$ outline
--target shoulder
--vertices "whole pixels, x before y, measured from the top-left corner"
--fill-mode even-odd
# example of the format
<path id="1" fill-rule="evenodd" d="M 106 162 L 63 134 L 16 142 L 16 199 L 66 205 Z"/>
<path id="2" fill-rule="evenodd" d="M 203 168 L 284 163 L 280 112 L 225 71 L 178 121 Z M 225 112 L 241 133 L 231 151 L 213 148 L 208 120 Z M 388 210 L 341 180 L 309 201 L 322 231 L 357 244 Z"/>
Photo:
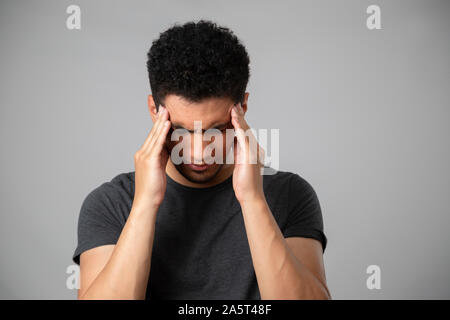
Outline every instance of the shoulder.
<path id="1" fill-rule="evenodd" d="M 264 192 L 269 205 L 276 216 L 280 216 L 281 221 L 283 220 L 283 216 L 286 216 L 290 212 L 297 210 L 302 207 L 304 207 L 310 202 L 317 203 L 318 199 L 314 190 L 310 183 L 303 177 L 300 174 L 288 171 L 278 171 L 271 175 L 263 175 L 263 182 Z"/>
<path id="2" fill-rule="evenodd" d="M 117 212 L 117 210 L 122 211 L 128 207 L 131 207 L 131 202 L 134 195 L 134 172 L 124 172 L 116 175 L 111 179 L 100 184 L 87 193 L 82 205 L 81 212 L 88 212 L 92 211 L 97 213 L 104 212 Z"/>
<path id="3" fill-rule="evenodd" d="M 73 261 L 78 264 L 81 253 L 89 249 L 99 246 L 109 244 L 115 244 L 127 219 L 132 204 L 134 183 L 134 172 L 128 172 L 116 175 L 111 179 L 100 184 L 89 192 L 82 203 L 79 215 L 77 231 L 78 237 L 78 244 L 73 256 Z"/>
<path id="4" fill-rule="evenodd" d="M 318 196 L 310 183 L 303 177 L 297 173 L 289 172 L 279 172 L 279 174 L 273 175 L 272 178 L 268 178 L 268 186 L 282 185 L 284 191 L 279 196 L 280 199 L 284 199 L 286 204 L 280 219 L 280 226 L 283 233 L 284 237 L 300 237 L 313 238 L 320 241 L 324 251 L 327 244 L 327 239 L 324 233 L 324 227 L 321 207 Z"/>
<path id="5" fill-rule="evenodd" d="M 275 188 L 282 189 L 283 191 L 287 191 L 292 189 L 295 191 L 299 191 L 304 190 L 305 192 L 309 192 L 314 191 L 310 183 L 304 178 L 300 175 L 296 173 L 287 171 L 278 171 L 274 174 L 268 175 L 264 175 L 264 188 L 272 189 Z"/>
<path id="6" fill-rule="evenodd" d="M 133 171 L 129 172 L 121 173 L 112 178 L 108 184 L 109 184 L 111 188 L 125 192 L 129 194 L 134 194 L 134 185 L 135 173 L 136 172 Z"/>
<path id="7" fill-rule="evenodd" d="M 118 174 L 109 180 L 101 183 L 93 189 L 91 191 L 87 196 L 95 196 L 103 194 L 113 194 L 119 192 L 126 192 L 130 193 L 133 191 L 134 181 L 134 171 L 132 172 L 127 172 Z"/>

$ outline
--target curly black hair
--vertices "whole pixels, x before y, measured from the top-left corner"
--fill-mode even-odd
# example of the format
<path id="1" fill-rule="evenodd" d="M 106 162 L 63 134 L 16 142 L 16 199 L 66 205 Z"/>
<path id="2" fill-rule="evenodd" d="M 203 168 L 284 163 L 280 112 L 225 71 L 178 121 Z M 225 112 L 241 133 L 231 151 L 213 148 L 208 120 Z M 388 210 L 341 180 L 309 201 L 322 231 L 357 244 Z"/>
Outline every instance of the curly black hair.
<path id="1" fill-rule="evenodd" d="M 147 54 L 147 67 L 152 94 L 157 108 L 160 104 L 164 105 L 165 97 L 169 94 L 179 95 L 191 102 L 199 102 L 205 98 L 214 97 L 223 97 L 232 99 L 234 103 L 243 102 L 245 92 L 250 75 L 249 65 L 250 61 L 248 54 L 244 46 L 229 28 L 218 25 L 211 21 L 202 19 L 197 22 L 190 21 L 182 25 L 174 24 L 167 30 L 161 33 L 158 39 L 154 40 L 150 49 Z"/>

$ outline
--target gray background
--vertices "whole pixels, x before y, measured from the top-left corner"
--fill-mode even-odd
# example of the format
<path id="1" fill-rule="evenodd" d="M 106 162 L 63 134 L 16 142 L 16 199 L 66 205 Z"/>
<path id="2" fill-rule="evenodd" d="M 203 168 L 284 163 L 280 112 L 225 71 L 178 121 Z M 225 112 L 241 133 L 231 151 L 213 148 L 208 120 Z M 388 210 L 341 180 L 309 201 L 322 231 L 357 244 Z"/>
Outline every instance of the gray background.
<path id="1" fill-rule="evenodd" d="M 134 170 L 133 156 L 144 140 L 152 125 L 145 100 L 150 92 L 145 65 L 146 53 L 155 38 L 174 23 L 205 18 L 231 28 L 245 44 L 251 59 L 251 71 L 248 122 L 255 128 L 280 128 L 281 170 L 297 172 L 313 185 L 321 202 L 329 244 L 325 253 L 326 275 L 333 299 L 450 298 L 450 236 L 447 229 L 450 224 L 450 146 L 448 139 L 450 132 L 450 1 L 120 1 L 0 1 L 0 58 L 1 150 L 0 299 L 74 299 L 77 292 L 66 288 L 66 270 L 76 244 L 76 226 L 82 199 L 95 187 L 120 173 Z M 66 28 L 66 7 L 71 4 L 81 5 L 82 29 L 71 31 Z M 366 7 L 377 3 L 381 8 L 382 30 L 369 31 L 366 27 Z M 381 290 L 368 290 L 366 268 L 373 263 L 381 267 Z"/>

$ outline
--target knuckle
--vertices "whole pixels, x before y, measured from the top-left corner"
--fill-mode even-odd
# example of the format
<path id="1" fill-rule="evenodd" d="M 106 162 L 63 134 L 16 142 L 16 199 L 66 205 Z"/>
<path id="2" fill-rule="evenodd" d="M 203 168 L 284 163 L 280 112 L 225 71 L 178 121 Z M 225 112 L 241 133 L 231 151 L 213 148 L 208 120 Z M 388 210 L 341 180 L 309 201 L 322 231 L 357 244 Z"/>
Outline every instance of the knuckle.
<path id="1" fill-rule="evenodd" d="M 134 158 L 135 160 L 140 161 L 145 160 L 147 156 L 147 152 L 145 152 L 145 151 L 141 149 L 135 153 Z"/>

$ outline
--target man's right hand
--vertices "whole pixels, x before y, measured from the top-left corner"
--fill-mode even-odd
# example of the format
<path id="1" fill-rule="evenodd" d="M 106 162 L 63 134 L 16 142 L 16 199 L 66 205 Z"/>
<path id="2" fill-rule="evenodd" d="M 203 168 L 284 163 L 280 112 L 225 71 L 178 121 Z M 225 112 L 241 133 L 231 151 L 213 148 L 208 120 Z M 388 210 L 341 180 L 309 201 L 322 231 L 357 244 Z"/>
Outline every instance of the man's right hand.
<path id="1" fill-rule="evenodd" d="M 135 190 L 133 206 L 137 205 L 149 207 L 159 207 L 164 198 L 166 187 L 166 174 L 165 170 L 169 156 L 167 151 L 164 146 L 170 126 L 169 114 L 166 108 L 160 105 L 158 110 L 157 119 L 143 145 L 134 155 L 135 169 Z"/>
<path id="2" fill-rule="evenodd" d="M 166 109 L 160 106 L 154 125 L 141 148 L 135 154 L 135 191 L 133 205 L 128 218 L 115 245 L 103 245 L 87 250 L 80 255 L 80 289 L 78 293 L 78 299 L 145 299 L 147 286 L 150 272 L 152 251 L 155 228 L 156 214 L 165 194 L 166 184 L 166 174 L 165 170 L 169 155 L 164 145 L 170 126 L 169 115 Z M 150 214 L 153 219 L 148 219 Z"/>

